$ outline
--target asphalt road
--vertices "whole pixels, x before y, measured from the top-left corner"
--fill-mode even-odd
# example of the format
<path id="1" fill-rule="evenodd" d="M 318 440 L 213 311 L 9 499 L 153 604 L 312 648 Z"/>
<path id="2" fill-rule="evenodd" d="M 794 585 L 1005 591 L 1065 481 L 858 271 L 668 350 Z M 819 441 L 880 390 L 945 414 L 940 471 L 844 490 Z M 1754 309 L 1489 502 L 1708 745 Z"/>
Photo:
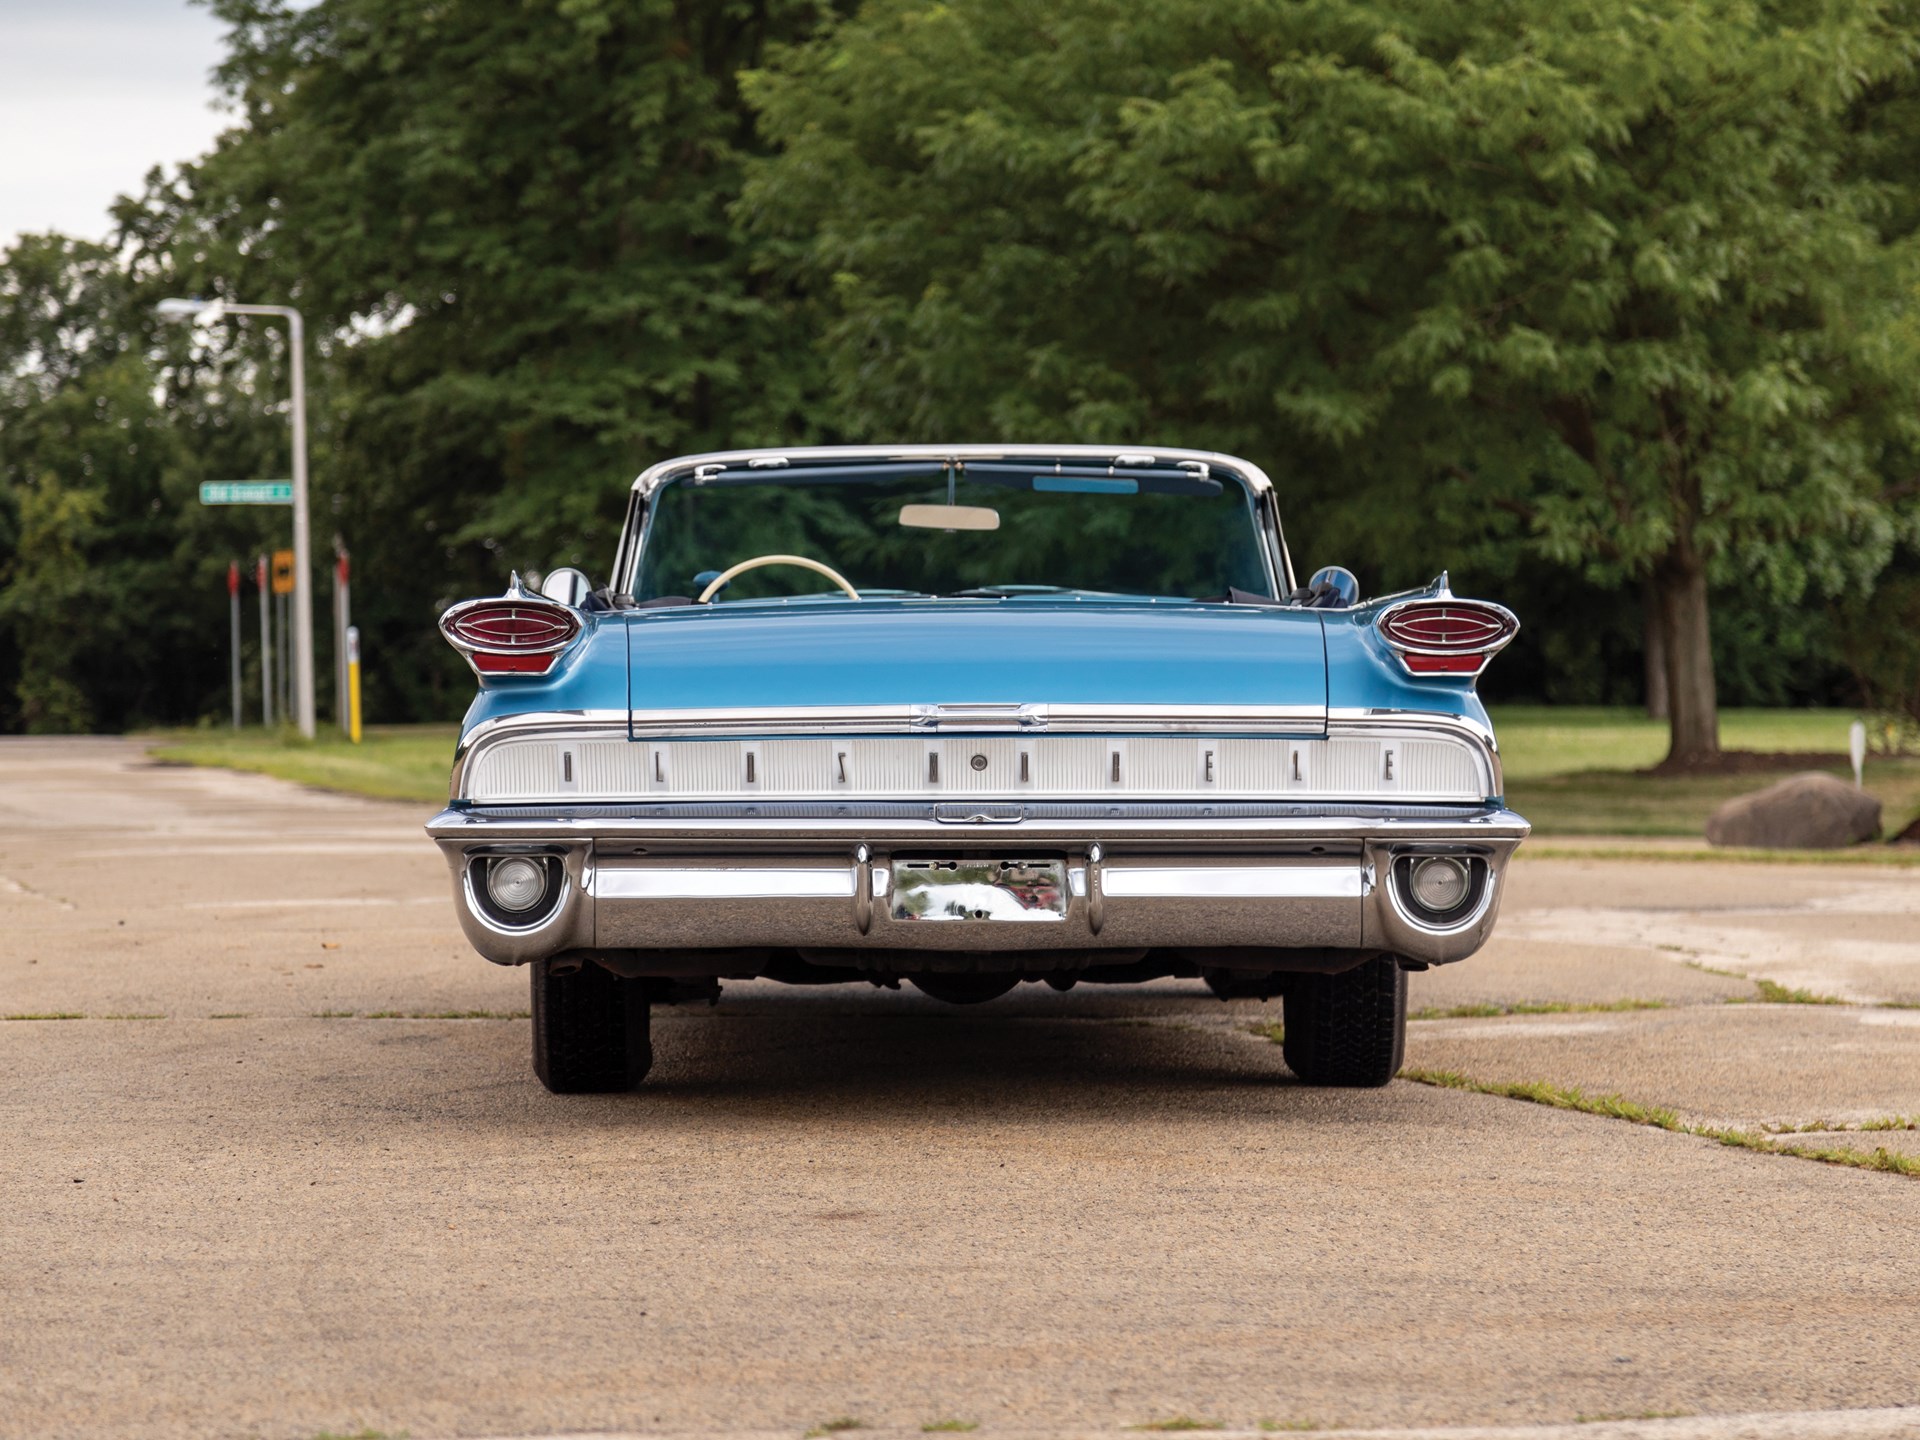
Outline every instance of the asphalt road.
<path id="1" fill-rule="evenodd" d="M 403 1018 L 522 1012 L 525 978 L 473 957 L 452 919 L 444 869 L 412 808 L 329 796 L 262 779 L 152 765 L 127 741 L 0 741 L 0 1014 L 86 1016 L 0 1021 L 0 1436 L 488 1435 L 661 1430 L 797 1435 L 840 1416 L 911 1435 L 935 1420 L 979 1421 L 982 1433 L 1101 1433 L 1185 1417 L 1233 1426 L 1568 1426 L 1582 1417 L 1803 1412 L 1800 1419 L 1698 1419 L 1578 1426 L 1580 1435 L 1920 1435 L 1920 1371 L 1920 1179 L 1750 1152 L 1600 1117 L 1404 1081 L 1374 1093 L 1304 1090 L 1254 1027 L 1279 1008 L 1215 1002 L 1196 982 L 1058 994 L 1034 985 L 983 1008 L 954 1010 L 910 993 L 731 985 L 719 1007 L 658 1016 L 654 1078 L 635 1096 L 555 1099 L 535 1083 L 523 1018 Z M 1466 964 L 1416 978 L 1414 1005 L 1662 1000 L 1663 1009 L 1418 1020 L 1409 1066 L 1610 1091 L 1714 1125 L 1819 1125 L 1830 1144 L 1920 1152 L 1920 1132 L 1854 1128 L 1920 1113 L 1920 1009 L 1920 889 L 1920 870 L 1520 860 L 1495 945 Z M 1746 976 L 1829 994 L 1845 1005 L 1754 1005 Z"/>

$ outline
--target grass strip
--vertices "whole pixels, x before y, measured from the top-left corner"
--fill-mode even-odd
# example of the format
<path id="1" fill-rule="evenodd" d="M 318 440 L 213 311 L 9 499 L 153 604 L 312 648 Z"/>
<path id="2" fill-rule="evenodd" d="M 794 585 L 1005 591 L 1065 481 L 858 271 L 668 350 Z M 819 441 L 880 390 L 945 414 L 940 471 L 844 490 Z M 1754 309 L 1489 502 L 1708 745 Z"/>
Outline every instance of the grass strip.
<path id="1" fill-rule="evenodd" d="M 1533 840 L 1519 852 L 1528 859 L 1683 862 L 1722 862 L 1751 864 L 1820 865 L 1848 865 L 1920 867 L 1920 846 L 1869 845 L 1841 850 L 1772 850 L 1768 849 L 1648 846 L 1644 848 L 1614 844 L 1581 845 Z"/>
<path id="2" fill-rule="evenodd" d="M 1179 1415 L 1165 1420 L 1147 1422 L 1127 1428 L 1136 1431 L 1165 1432 L 1210 1431 L 1225 1429 L 1224 1422 L 1203 1420 L 1183 1415 Z"/>
<path id="3" fill-rule="evenodd" d="M 1821 994 L 1798 988 L 1789 988 L 1769 979 L 1755 978 L 1753 982 L 1757 989 L 1757 995 L 1750 1001 L 1735 998 L 1726 1003 L 1754 1003 L 1833 1006 L 1850 1003 L 1840 998 Z"/>
<path id="4" fill-rule="evenodd" d="M 1667 1000 L 1629 999 L 1604 1002 L 1519 1002 L 1511 1004 L 1466 1004 L 1447 1007 L 1427 1007 L 1409 1013 L 1409 1020 L 1492 1018 L 1520 1015 L 1534 1015 L 1635 1012 L 1671 1008 Z"/>
<path id="5" fill-rule="evenodd" d="M 1579 1089 L 1546 1082 L 1483 1082 L 1454 1071 L 1403 1069 L 1399 1078 L 1430 1086 L 1523 1101 L 1581 1113 L 1623 1120 L 1675 1133 L 1710 1139 L 1722 1145 L 1756 1152 L 1813 1160 L 1823 1163 L 1908 1176 L 1920 1176 L 1920 1159 L 1899 1155 L 1882 1147 L 1870 1152 L 1786 1143 L 1759 1131 L 1684 1122 L 1671 1108 L 1641 1105 L 1616 1093 L 1594 1097 Z"/>
<path id="6" fill-rule="evenodd" d="M 0 1020 L 9 1021 L 53 1021 L 82 1020 L 88 1018 L 81 1012 L 19 1012 L 0 1015 Z"/>

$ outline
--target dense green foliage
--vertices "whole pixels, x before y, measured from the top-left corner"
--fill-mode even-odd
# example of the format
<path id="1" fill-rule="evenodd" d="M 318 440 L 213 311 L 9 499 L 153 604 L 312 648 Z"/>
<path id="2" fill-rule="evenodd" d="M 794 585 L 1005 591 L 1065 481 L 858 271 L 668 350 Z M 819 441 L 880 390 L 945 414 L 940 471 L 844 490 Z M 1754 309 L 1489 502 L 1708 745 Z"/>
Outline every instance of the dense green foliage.
<path id="1" fill-rule="evenodd" d="M 1601 586 L 1653 581 L 1672 646 L 1690 671 L 1704 671 L 1708 582 L 1744 584 L 1779 604 L 1865 586 L 1889 557 L 1897 525 L 1883 492 L 1915 467 L 1920 368 L 1906 309 L 1913 277 L 1907 206 L 1888 182 L 1887 115 L 1906 103 L 1916 46 L 1903 6 L 1514 0 L 1481 6 L 1232 0 L 1138 6 L 1119 0 L 1020 0 L 939 6 L 874 0 L 851 22 L 784 56 L 751 87 L 779 153 L 755 169 L 746 201 L 759 223 L 799 246 L 799 266 L 833 301 L 828 344 L 843 415 L 867 433 L 1134 434 L 1237 446 L 1271 464 L 1286 494 L 1336 497 L 1305 508 L 1353 553 L 1389 571 L 1449 540 L 1478 558 L 1530 553 Z M 1674 687 L 1677 748 L 1712 748 L 1712 696 Z"/>
<path id="2" fill-rule="evenodd" d="M 279 541 L 284 513 L 200 510 L 197 481 L 286 474 L 284 331 L 258 321 L 180 332 L 150 318 L 154 299 L 180 293 L 298 305 L 308 317 L 316 538 L 350 545 L 375 718 L 450 718 L 469 686 L 430 623 L 447 600 L 496 589 L 507 569 L 579 563 L 602 578 L 633 473 L 691 449 L 830 438 L 1115 440 L 1239 450 L 1275 474 L 1297 561 L 1351 565 L 1375 592 L 1452 568 L 1458 586 L 1515 604 L 1528 628 L 1487 680 L 1493 693 L 1620 703 L 1640 699 L 1649 613 L 1675 664 L 1676 748 L 1710 745 L 1714 696 L 1775 703 L 1855 698 L 1843 661 L 1874 677 L 1867 700 L 1898 704 L 1911 664 L 1870 587 L 1913 532 L 1920 429 L 1920 343 L 1913 321 L 1919 26 L 1907 0 L 1495 0 L 865 0 L 453 0 L 427 8 L 357 0 L 211 0 L 232 34 L 221 77 L 235 120 L 213 152 L 124 201 L 116 247 L 31 237 L 0 259 L 0 728 L 103 728 L 224 713 L 225 562 Z"/>

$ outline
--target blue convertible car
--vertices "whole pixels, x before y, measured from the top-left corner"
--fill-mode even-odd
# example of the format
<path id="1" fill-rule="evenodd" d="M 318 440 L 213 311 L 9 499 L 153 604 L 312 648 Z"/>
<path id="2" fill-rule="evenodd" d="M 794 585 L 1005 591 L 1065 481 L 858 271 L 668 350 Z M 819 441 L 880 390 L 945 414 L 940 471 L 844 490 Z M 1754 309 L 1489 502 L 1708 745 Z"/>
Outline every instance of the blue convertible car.
<path id="1" fill-rule="evenodd" d="M 428 827 L 448 861 L 463 929 L 488 960 L 531 968 L 535 1072 L 555 1092 L 625 1090 L 650 1068 L 649 1007 L 715 995 L 726 978 L 915 987 L 946 1002 L 984 1002 L 1030 980 L 1058 988 L 1193 976 L 1224 997 L 1282 997 L 1287 1065 L 1310 1085 L 1381 1086 L 1398 1071 L 1405 1037 L 1406 972 L 1470 956 L 1491 932 L 1506 862 L 1529 826 L 1504 806 L 1500 761 L 1474 679 L 1518 627 L 1503 607 L 1453 598 L 1446 582 L 1361 604 L 1352 575 L 1332 567 L 1297 585 L 1271 484 L 1255 465 L 1218 453 L 1069 446 L 964 446 L 731 452 L 674 459 L 639 476 L 607 586 L 569 569 L 448 610 L 441 628 L 479 677 L 454 764 L 449 805 Z"/>

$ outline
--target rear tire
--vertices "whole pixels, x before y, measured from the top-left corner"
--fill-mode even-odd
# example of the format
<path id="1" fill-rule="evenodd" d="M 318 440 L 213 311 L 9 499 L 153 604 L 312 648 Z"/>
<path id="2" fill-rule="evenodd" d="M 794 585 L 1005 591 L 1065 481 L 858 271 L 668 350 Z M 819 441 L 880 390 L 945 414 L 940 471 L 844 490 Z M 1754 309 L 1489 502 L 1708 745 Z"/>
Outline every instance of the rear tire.
<path id="1" fill-rule="evenodd" d="M 569 973 L 556 973 L 549 960 L 530 965 L 534 1072 L 549 1091 L 558 1094 L 613 1093 L 634 1089 L 649 1070 L 652 1062 L 649 1004 L 643 982 L 623 979 L 590 960 Z"/>
<path id="2" fill-rule="evenodd" d="M 1283 1057 L 1291 1070 L 1307 1085 L 1358 1088 L 1384 1087 L 1397 1073 L 1404 1058 L 1407 980 L 1395 957 L 1389 954 L 1337 975 L 1305 974 L 1290 977 L 1284 999 Z"/>

